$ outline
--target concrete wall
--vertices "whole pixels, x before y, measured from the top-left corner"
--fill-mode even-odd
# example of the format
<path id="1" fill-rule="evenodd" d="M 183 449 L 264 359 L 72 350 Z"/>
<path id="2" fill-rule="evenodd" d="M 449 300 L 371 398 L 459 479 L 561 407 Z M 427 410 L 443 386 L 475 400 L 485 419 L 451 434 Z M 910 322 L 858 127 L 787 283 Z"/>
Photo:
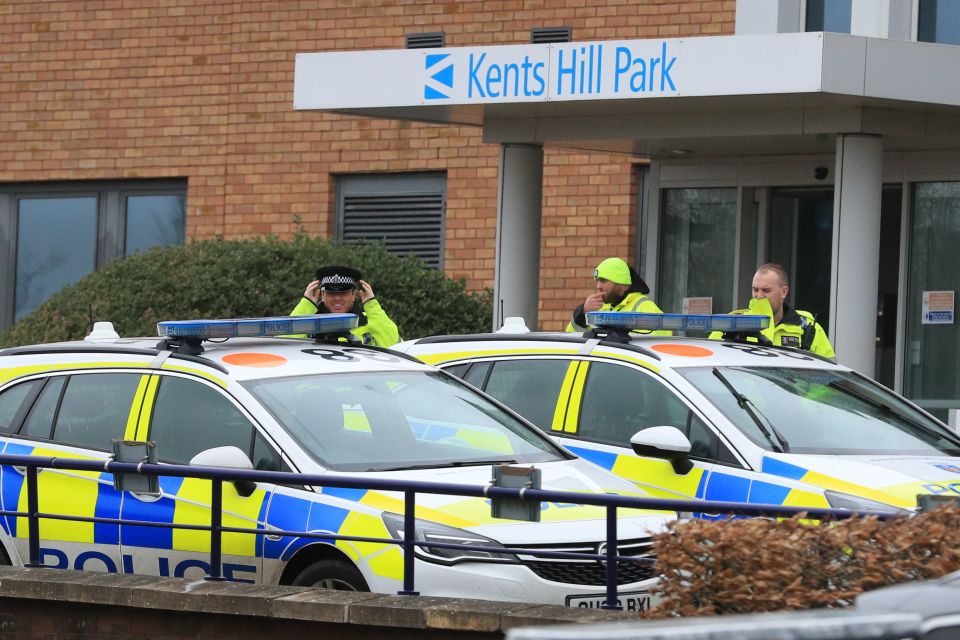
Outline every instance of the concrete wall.
<path id="1" fill-rule="evenodd" d="M 0 636 L 8 640 L 70 638 L 178 640 L 201 638 L 229 638 L 233 640 L 306 640 L 312 638 L 420 640 L 501 639 L 510 628 L 543 624 L 637 619 L 632 613 L 474 600 L 332 591 L 300 587 L 269 586 L 46 569 L 0 567 Z"/>

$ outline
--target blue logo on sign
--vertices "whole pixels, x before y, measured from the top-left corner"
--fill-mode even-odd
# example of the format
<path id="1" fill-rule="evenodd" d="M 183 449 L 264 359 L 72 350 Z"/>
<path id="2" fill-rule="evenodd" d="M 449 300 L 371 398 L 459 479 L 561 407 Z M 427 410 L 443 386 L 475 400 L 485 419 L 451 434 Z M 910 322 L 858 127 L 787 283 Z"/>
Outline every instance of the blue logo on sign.
<path id="1" fill-rule="evenodd" d="M 449 59 L 450 54 L 430 54 L 425 57 L 425 68 L 427 75 L 424 87 L 424 96 L 425 100 L 445 99 L 450 97 L 448 91 L 453 89 L 453 74 L 454 68 L 453 61 Z"/>

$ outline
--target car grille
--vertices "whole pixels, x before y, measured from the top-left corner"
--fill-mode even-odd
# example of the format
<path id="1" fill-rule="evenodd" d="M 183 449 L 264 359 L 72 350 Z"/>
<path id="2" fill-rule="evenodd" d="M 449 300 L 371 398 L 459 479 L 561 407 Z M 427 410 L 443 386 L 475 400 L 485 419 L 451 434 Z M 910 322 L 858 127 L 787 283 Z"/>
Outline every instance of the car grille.
<path id="1" fill-rule="evenodd" d="M 543 558 L 528 554 L 514 552 L 522 563 L 543 579 L 559 583 L 598 586 L 606 584 L 606 566 L 604 562 L 594 559 Z M 617 585 L 624 585 L 648 579 L 654 576 L 652 541 L 647 538 L 619 542 L 617 552 L 620 557 L 636 558 L 636 560 L 622 559 L 617 562 Z M 591 554 L 598 555 L 601 543 L 595 543 L 591 545 L 526 545 L 515 547 L 519 549 Z"/>

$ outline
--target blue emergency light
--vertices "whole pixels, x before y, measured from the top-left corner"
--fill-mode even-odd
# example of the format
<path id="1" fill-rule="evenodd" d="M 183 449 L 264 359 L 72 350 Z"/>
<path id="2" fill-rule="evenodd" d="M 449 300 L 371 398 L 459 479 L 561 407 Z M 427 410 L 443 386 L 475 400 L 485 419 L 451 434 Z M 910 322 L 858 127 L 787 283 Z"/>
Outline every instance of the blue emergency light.
<path id="1" fill-rule="evenodd" d="M 346 313 L 313 315 L 269 317 L 242 319 L 165 321 L 157 323 L 158 336 L 168 338 L 202 340 L 241 337 L 261 337 L 303 334 L 310 335 L 340 333 L 349 331 L 357 327 L 359 319 L 356 314 Z"/>
<path id="2" fill-rule="evenodd" d="M 759 331 L 770 326 L 770 317 L 765 315 L 723 314 L 700 315 L 696 314 L 664 314 L 633 312 L 598 311 L 586 313 L 587 325 L 608 329 L 620 329 L 632 331 L 654 331 L 659 330 L 716 332 L 744 332 Z"/>

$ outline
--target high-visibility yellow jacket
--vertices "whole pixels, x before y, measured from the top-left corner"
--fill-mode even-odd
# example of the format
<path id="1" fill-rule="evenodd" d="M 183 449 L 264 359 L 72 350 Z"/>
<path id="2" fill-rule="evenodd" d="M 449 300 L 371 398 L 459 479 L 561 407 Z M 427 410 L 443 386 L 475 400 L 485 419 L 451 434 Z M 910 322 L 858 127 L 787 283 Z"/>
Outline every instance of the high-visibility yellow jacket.
<path id="1" fill-rule="evenodd" d="M 360 325 L 350 331 L 360 339 L 363 344 L 385 347 L 389 347 L 400 342 L 400 338 L 397 326 L 387 315 L 376 298 L 372 298 L 362 305 L 356 303 L 350 312 L 360 316 Z M 319 314 L 330 313 L 321 302 L 319 306 L 304 296 L 291 313 L 290 316 Z"/>
<path id="2" fill-rule="evenodd" d="M 795 309 L 784 303 L 782 320 L 775 325 L 771 322 L 770 326 L 762 330 L 761 334 L 768 338 L 774 346 L 786 346 L 804 349 L 828 358 L 835 359 L 836 355 L 823 328 L 815 320 L 814 316 L 808 312 Z M 743 314 L 754 313 L 748 309 L 741 309 L 731 312 Z M 723 336 L 718 332 L 714 332 L 709 337 L 715 339 L 719 339 Z"/>
<path id="3" fill-rule="evenodd" d="M 662 310 L 658 307 L 654 301 L 642 293 L 636 291 L 628 294 L 616 305 L 605 303 L 599 311 L 624 311 L 663 314 Z M 582 303 L 574 311 L 572 319 L 566 328 L 566 332 L 583 332 L 588 329 Z M 651 331 L 633 331 L 630 333 L 637 333 L 657 335 L 672 335 L 671 330 Z"/>

